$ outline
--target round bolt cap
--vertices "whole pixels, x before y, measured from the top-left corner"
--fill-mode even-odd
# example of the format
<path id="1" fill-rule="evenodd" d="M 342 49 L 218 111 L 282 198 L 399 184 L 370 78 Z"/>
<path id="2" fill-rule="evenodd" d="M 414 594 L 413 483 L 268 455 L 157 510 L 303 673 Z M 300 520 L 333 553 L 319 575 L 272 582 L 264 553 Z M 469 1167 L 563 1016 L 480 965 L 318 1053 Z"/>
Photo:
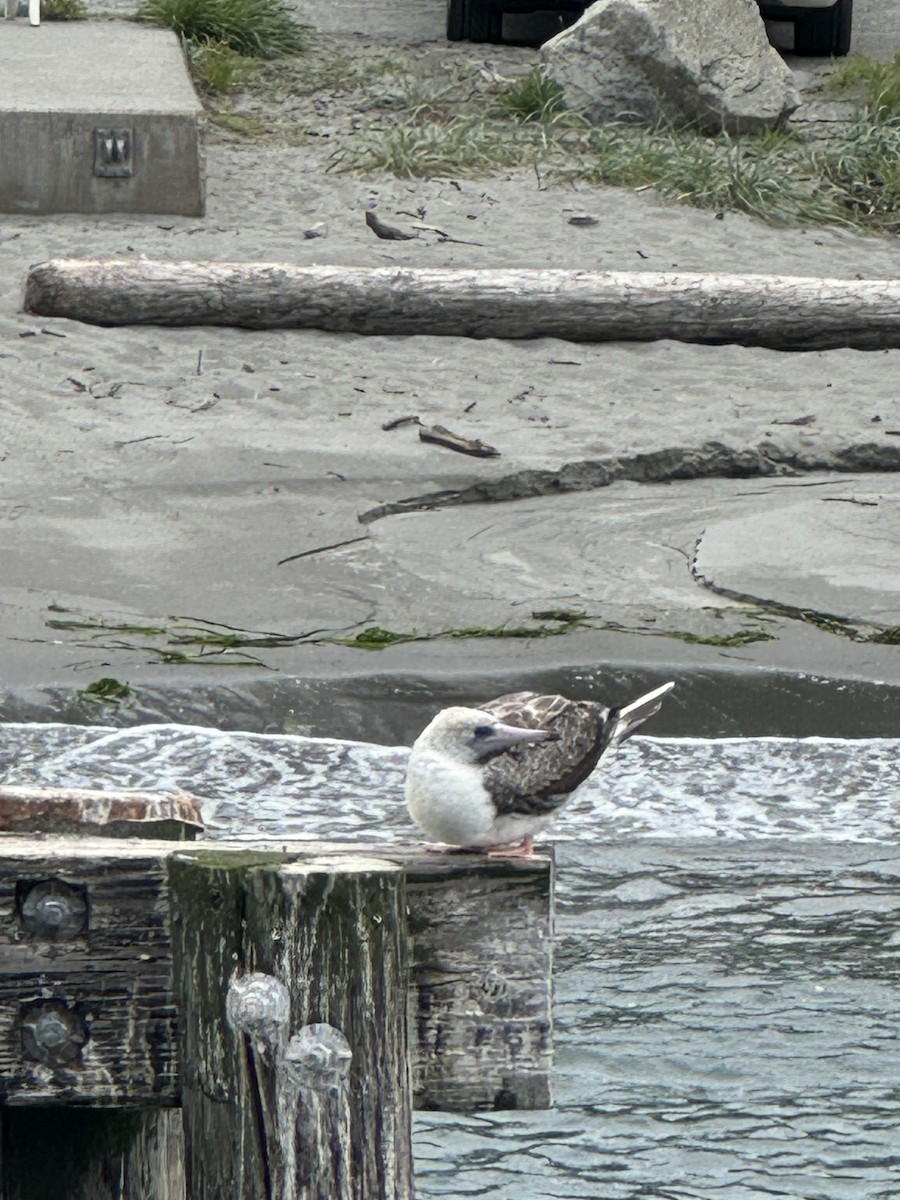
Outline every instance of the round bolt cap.
<path id="1" fill-rule="evenodd" d="M 57 879 L 49 879 L 31 885 L 20 898 L 19 907 L 21 924 L 26 932 L 35 937 L 51 941 L 72 939 L 84 931 L 87 925 L 87 901 L 83 891 Z"/>
<path id="2" fill-rule="evenodd" d="M 52 1066 L 57 1066 L 72 1063 L 80 1057 L 82 1048 L 88 1039 L 88 1032 L 84 1022 L 79 1014 L 58 1001 L 50 1001 L 29 1006 L 22 1015 L 21 1028 L 23 1052 L 26 1058 Z"/>

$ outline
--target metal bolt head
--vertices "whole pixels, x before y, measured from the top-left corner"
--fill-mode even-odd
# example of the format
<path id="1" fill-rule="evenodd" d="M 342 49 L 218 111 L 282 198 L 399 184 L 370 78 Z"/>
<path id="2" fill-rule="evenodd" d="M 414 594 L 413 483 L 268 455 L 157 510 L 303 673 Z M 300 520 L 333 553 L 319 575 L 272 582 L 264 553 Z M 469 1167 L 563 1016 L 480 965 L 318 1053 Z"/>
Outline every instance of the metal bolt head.
<path id="1" fill-rule="evenodd" d="M 26 1058 L 51 1066 L 59 1066 L 75 1062 L 80 1056 L 82 1048 L 89 1036 L 84 1021 L 78 1013 L 58 1001 L 49 1001 L 28 1006 L 24 1011 L 21 1020 L 21 1032 L 23 1053 Z"/>
<path id="2" fill-rule="evenodd" d="M 234 977 L 230 982 L 226 998 L 226 1018 L 232 1028 L 273 1045 L 282 1045 L 286 1038 L 290 1015 L 290 998 L 287 988 L 276 977 L 256 972 Z"/>
<path id="3" fill-rule="evenodd" d="M 319 1092 L 339 1088 L 348 1080 L 353 1056 L 349 1042 L 341 1031 L 327 1023 L 314 1023 L 304 1027 L 290 1039 L 285 1054 L 285 1063 L 290 1077 L 297 1087 L 307 1087 Z"/>
<path id="4" fill-rule="evenodd" d="M 87 899 L 83 890 L 55 878 L 24 886 L 19 893 L 18 902 L 20 921 L 24 930 L 33 937 L 50 941 L 70 940 L 86 930 L 88 916 Z"/>

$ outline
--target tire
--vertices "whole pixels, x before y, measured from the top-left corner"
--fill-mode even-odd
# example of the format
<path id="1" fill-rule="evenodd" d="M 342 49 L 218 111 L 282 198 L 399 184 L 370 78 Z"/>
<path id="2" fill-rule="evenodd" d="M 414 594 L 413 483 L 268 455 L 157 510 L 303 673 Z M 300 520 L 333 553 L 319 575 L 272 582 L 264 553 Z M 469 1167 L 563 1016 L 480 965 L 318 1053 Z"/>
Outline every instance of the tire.
<path id="1" fill-rule="evenodd" d="M 446 34 L 448 41 L 459 41 L 467 39 L 469 35 L 469 23 L 468 0 L 447 0 L 447 11 Z"/>
<path id="2" fill-rule="evenodd" d="M 853 0 L 838 0 L 835 24 L 835 34 L 832 55 L 837 56 L 845 56 L 849 53 L 851 42 L 852 20 Z"/>
<path id="3" fill-rule="evenodd" d="M 853 0 L 838 0 L 830 9 L 810 10 L 805 18 L 795 22 L 794 51 L 800 55 L 825 57 L 846 55 L 850 48 Z"/>
<path id="4" fill-rule="evenodd" d="M 502 42 L 503 9 L 495 6 L 492 0 L 469 0 L 469 28 L 468 37 L 470 41 L 478 43 L 493 42 Z"/>

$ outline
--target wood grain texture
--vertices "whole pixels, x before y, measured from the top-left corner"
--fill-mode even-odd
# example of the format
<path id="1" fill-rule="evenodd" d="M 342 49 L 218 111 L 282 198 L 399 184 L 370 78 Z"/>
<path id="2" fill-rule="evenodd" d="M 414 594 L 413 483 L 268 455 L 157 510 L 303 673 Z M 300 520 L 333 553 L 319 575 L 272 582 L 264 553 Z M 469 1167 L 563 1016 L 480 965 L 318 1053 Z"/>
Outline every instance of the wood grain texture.
<path id="1" fill-rule="evenodd" d="M 180 1109 L 96 1109 L 73 1107 L 0 1109 L 0 1135 L 3 1147 L 0 1192 L 1 1200 L 185 1200 L 181 1114 Z"/>
<path id="2" fill-rule="evenodd" d="M 44 316 L 65 317 L 98 324 L 231 325 L 253 328 L 297 327 L 367 334 L 412 334 L 512 338 L 556 337 L 576 341 L 676 339 L 689 342 L 758 345 L 780 349 L 883 348 L 900 346 L 900 280 L 858 280 L 722 274 L 506 269 L 413 269 L 146 261 L 132 262 L 58 259 L 32 267 L 26 285 L 25 310 Z"/>
<path id="3" fill-rule="evenodd" d="M 408 865 L 407 875 L 412 941 L 412 989 L 415 1107 L 428 1109 L 469 1110 L 549 1107 L 551 1100 L 552 1042 L 553 860 L 455 858 L 441 855 L 431 863 Z"/>
<path id="4" fill-rule="evenodd" d="M 92 856 L 69 856 L 63 840 L 54 839 L 19 857 L 0 841 L 0 1101 L 3 1105 L 57 1103 L 127 1104 L 136 1102 L 173 1103 L 177 1096 L 176 1013 L 170 982 L 171 963 L 165 866 L 158 852 L 144 852 L 142 842 L 130 843 L 127 856 L 105 854 L 101 847 L 115 844 L 97 840 Z M 21 914 L 32 888 L 57 879 L 83 898 L 85 917 L 81 930 L 53 940 L 28 932 Z M 47 1062 L 29 1052 L 23 1026 L 38 1019 L 43 1015 L 73 1022 L 85 1040 L 73 1056 L 55 1055 Z"/>
<path id="5" fill-rule="evenodd" d="M 179 1011 L 195 1014 L 203 977 L 197 976 L 191 1001 L 172 982 L 172 937 L 183 955 L 198 955 L 200 944 L 218 947 L 214 961 L 205 950 L 212 979 L 227 980 L 235 969 L 286 972 L 303 954 L 298 931 L 293 943 L 244 939 L 249 897 L 260 906 L 266 895 L 295 920 L 300 902 L 276 871 L 288 864 L 299 879 L 324 857 L 351 865 L 361 854 L 403 869 L 409 906 L 403 920 L 411 966 L 406 982 L 411 1010 L 415 1105 L 437 1110 L 548 1105 L 551 1067 L 552 859 L 496 859 L 478 855 L 434 855 L 415 849 L 295 843 L 249 849 L 237 842 L 196 849 L 204 857 L 204 874 L 192 881 L 193 899 L 178 897 L 172 922 L 166 862 L 174 855 L 174 874 L 195 851 L 171 843 L 90 838 L 41 840 L 0 834 L 0 1103 L 178 1104 L 181 1093 L 179 1062 L 183 1060 L 185 1085 L 215 1095 L 235 1049 L 221 1020 L 223 998 L 217 994 L 213 1011 L 186 1031 L 179 1057 Z M 46 1000 L 83 1019 L 89 1037 L 74 1060 L 51 1066 L 23 1057 L 22 1008 Z M 86 897 L 86 926 L 53 943 L 30 935 L 23 926 L 23 899 L 52 879 Z M 318 985 L 300 980 L 294 1026 L 322 1019 L 340 1028 L 345 1020 L 369 1056 L 396 1052 L 387 1045 L 375 1046 L 359 1009 L 345 1012 L 328 998 L 337 988 L 337 963 L 327 960 Z M 385 974 L 360 981 L 377 1013 L 392 985 Z M 386 939 L 401 936 L 392 924 L 365 933 L 385 944 L 384 972 L 391 960 Z M 361 938 L 360 927 L 348 924 L 341 936 Z M 385 1129 L 386 1141 L 400 1135 Z"/>
<path id="6" fill-rule="evenodd" d="M 342 1032 L 352 1050 L 348 1091 L 349 1143 L 339 1153 L 330 1128 L 328 1116 L 341 1117 L 326 1096 L 307 1086 L 300 1089 L 300 1107 L 314 1117 L 297 1125 L 295 1150 L 297 1195 L 312 1200 L 404 1200 L 412 1196 L 411 1087 L 408 1018 L 408 976 L 405 879 L 401 867 L 388 860 L 349 854 L 289 864 L 280 870 L 262 869 L 250 872 L 247 911 L 247 965 L 291 981 L 291 1031 L 322 1022 Z"/>
<path id="7" fill-rule="evenodd" d="M 170 862 L 177 995 L 182 1016 L 182 1099 L 186 1139 L 185 1164 L 188 1192 L 193 1200 L 237 1200 L 245 1196 L 309 1200 L 404 1200 L 412 1194 L 404 875 L 396 863 L 347 855 L 292 864 L 265 862 L 253 854 L 231 863 L 220 852 L 174 856 Z M 352 1049 L 347 1120 L 338 1106 L 299 1090 L 295 1106 L 301 1120 L 287 1132 L 279 1115 L 281 1094 L 287 1085 L 277 1048 L 234 1030 L 225 1016 L 229 980 L 248 971 L 268 973 L 282 980 L 290 992 L 290 1027 L 295 1032 L 315 1022 L 325 1022 L 344 1033 Z"/>
<path id="8" fill-rule="evenodd" d="M 173 960 L 175 999 L 183 1018 L 180 1024 L 181 1096 L 185 1137 L 185 1171 L 187 1194 L 193 1200 L 216 1196 L 220 1200 L 237 1200 L 246 1186 L 246 1195 L 270 1200 L 265 1187 L 267 1169 L 253 1113 L 238 1106 L 238 1096 L 250 1093 L 249 1064 L 243 1041 L 226 1021 L 227 984 L 234 973 L 244 968 L 241 928 L 244 906 L 244 879 L 249 864 L 265 860 L 251 854 L 244 860 L 237 856 L 199 862 L 177 856 L 168 862 L 172 906 Z"/>

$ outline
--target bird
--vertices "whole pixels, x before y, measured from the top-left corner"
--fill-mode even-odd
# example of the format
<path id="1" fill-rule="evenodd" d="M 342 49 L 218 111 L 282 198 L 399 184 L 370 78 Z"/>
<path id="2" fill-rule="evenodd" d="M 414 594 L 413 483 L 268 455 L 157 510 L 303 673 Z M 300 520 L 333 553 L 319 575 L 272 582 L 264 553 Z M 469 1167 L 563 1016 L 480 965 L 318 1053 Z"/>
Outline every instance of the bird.
<path id="1" fill-rule="evenodd" d="M 590 775 L 604 753 L 620 744 L 659 711 L 663 700 L 675 685 L 670 681 L 623 707 L 608 707 L 596 702 L 525 691 L 507 694 L 474 708 L 455 706 L 441 710 L 413 743 L 408 761 L 404 794 L 411 817 L 428 837 L 448 846 L 518 857 L 532 857 L 534 837 L 549 826 L 558 812 Z"/>

